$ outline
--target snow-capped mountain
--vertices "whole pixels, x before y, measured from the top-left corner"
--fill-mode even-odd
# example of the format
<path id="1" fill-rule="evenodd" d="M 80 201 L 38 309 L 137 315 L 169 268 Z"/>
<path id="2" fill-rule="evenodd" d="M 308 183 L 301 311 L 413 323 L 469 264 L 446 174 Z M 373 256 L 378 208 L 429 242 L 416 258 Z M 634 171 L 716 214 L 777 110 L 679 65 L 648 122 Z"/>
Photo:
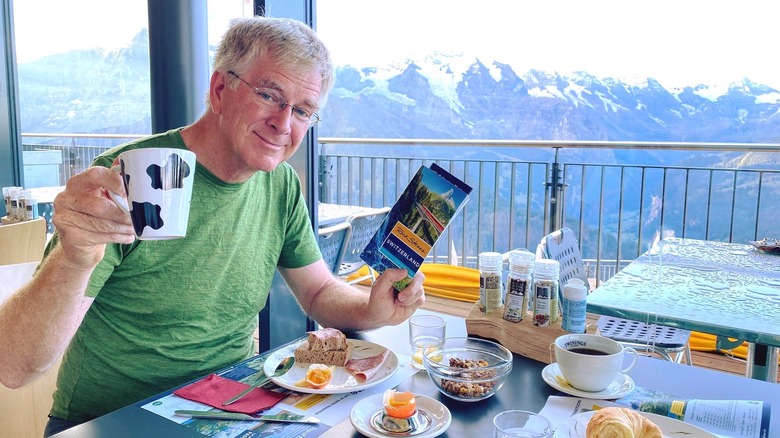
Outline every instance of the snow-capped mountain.
<path id="1" fill-rule="evenodd" d="M 392 137 L 539 140 L 645 141 L 759 143 L 780 141 L 780 91 L 745 78 L 730 84 L 695 84 L 681 88 L 667 89 L 654 78 L 634 78 L 630 80 L 607 77 L 600 78 L 585 72 L 566 74 L 536 70 L 516 71 L 512 66 L 496 61 L 485 63 L 474 57 L 434 54 L 420 60 L 410 60 L 392 65 L 367 67 L 338 66 L 335 88 L 323 113 L 325 122 L 320 125 L 320 135 L 330 137 Z"/>

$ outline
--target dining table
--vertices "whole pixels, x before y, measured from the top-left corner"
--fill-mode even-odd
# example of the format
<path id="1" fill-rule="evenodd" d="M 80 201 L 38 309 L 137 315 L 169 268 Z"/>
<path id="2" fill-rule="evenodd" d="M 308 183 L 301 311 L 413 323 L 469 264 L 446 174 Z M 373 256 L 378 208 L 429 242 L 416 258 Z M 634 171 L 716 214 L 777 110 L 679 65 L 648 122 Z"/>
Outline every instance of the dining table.
<path id="1" fill-rule="evenodd" d="M 419 397 L 427 397 L 445 406 L 452 419 L 440 437 L 473 437 L 492 433 L 494 415 L 506 410 L 519 409 L 537 412 L 543 409 L 550 399 L 567 396 L 546 383 L 541 374 L 548 364 L 536 361 L 518 354 L 513 354 L 513 367 L 506 382 L 493 397 L 477 402 L 462 402 L 444 396 L 434 385 L 425 371 L 411 368 L 408 339 L 408 322 L 361 332 L 347 333 L 348 338 L 381 344 L 395 353 L 399 359 L 398 378 L 389 379 L 386 384 L 373 388 L 374 393 L 392 388 L 402 391 L 411 391 Z M 759 400 L 771 407 L 780 405 L 780 392 L 775 384 L 703 368 L 687 366 L 642 356 L 629 374 L 637 386 L 670 393 L 679 397 L 718 400 Z M 154 404 L 162 404 L 176 388 L 173 388 L 57 434 L 57 438 L 78 437 L 196 437 L 209 436 L 208 421 L 214 422 L 214 434 L 218 421 L 202 419 L 198 430 L 153 412 Z M 301 400 L 295 405 L 308 407 L 307 414 L 316 416 L 341 403 L 347 404 L 346 410 L 330 424 L 320 424 L 306 428 L 305 437 L 321 436 L 327 438 L 359 437 L 363 435 L 354 428 L 349 416 L 349 407 L 367 398 L 369 389 L 357 392 L 322 396 L 318 394 Z M 418 314 L 435 314 L 445 319 L 447 337 L 468 336 L 464 317 L 419 309 Z M 221 429 L 222 436 L 302 436 L 293 425 L 277 424 L 274 432 L 228 435 Z M 223 375 L 245 368 L 246 361 L 216 373 Z M 780 418 L 770 416 L 769 430 L 780 430 Z"/>
<path id="2" fill-rule="evenodd" d="M 748 342 L 746 376 L 776 383 L 778 371 L 778 350 L 780 343 L 780 255 L 763 251 L 748 244 L 671 237 L 662 240 L 596 289 L 587 298 L 587 312 L 713 334 L 717 336 L 717 344 L 723 351 Z"/>

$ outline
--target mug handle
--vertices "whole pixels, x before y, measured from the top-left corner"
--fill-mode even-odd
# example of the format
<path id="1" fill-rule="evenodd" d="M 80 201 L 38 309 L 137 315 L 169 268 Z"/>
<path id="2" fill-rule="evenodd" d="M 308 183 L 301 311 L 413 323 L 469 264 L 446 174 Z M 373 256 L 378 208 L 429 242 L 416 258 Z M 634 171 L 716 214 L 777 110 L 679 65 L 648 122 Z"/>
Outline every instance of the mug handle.
<path id="1" fill-rule="evenodd" d="M 130 214 L 129 208 L 126 200 L 120 195 L 110 190 L 106 190 L 114 203 L 127 214 Z M 121 174 L 121 170 L 118 164 L 111 167 L 111 170 Z"/>
<path id="2" fill-rule="evenodd" d="M 632 369 L 636 364 L 637 363 L 639 354 L 638 353 L 634 348 L 630 347 L 624 347 L 624 355 L 625 357 L 625 353 L 631 353 L 633 354 L 633 358 L 630 364 L 626 368 L 621 370 L 621 373 L 626 373 Z"/>

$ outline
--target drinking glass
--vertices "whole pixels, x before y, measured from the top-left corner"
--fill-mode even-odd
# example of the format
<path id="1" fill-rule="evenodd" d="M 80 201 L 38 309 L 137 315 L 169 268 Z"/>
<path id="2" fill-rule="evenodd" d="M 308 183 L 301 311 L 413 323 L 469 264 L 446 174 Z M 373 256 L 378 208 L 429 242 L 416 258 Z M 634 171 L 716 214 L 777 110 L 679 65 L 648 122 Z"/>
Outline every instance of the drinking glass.
<path id="1" fill-rule="evenodd" d="M 494 429 L 493 438 L 548 438 L 552 436 L 553 431 L 551 423 L 545 417 L 533 412 L 521 410 L 508 410 L 498 414 L 493 418 Z"/>
<path id="2" fill-rule="evenodd" d="M 445 337 L 446 327 L 446 323 L 442 318 L 432 315 L 419 315 L 409 318 L 409 341 L 411 346 L 412 358 L 411 364 L 416 368 L 423 369 L 423 354 L 428 352 L 432 349 L 437 349 L 436 344 L 440 344 Z"/>

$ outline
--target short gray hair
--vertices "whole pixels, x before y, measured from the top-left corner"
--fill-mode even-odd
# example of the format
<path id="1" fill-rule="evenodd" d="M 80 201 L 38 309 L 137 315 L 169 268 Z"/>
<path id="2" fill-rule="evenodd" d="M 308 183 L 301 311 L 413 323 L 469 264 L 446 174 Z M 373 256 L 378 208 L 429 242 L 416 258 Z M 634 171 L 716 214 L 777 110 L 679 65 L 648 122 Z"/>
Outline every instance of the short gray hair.
<path id="1" fill-rule="evenodd" d="M 329 51 L 313 30 L 300 21 L 283 18 L 253 17 L 235 19 L 221 41 L 214 60 L 214 71 L 221 71 L 225 73 L 230 70 L 238 72 L 246 70 L 258 58 L 269 53 L 283 66 L 301 74 L 319 72 L 322 78 L 319 105 L 323 107 L 334 82 L 333 69 Z M 235 77 L 229 79 L 235 82 Z"/>

